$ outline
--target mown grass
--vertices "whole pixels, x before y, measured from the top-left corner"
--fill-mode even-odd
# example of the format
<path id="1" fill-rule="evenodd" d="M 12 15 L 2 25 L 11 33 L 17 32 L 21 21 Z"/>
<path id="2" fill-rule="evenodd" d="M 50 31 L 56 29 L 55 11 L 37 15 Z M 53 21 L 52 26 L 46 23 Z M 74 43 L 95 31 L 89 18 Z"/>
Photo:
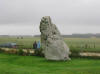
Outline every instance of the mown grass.
<path id="1" fill-rule="evenodd" d="M 30 56 L 24 56 L 12 55 L 4 54 L 0 53 L 0 74 L 100 74 L 100 60 L 98 59 L 94 59 L 96 60 L 92 59 L 84 58 L 85 59 L 81 58 L 72 58 L 72 60 L 70 61 L 48 61 L 42 57 Z"/>
<path id="2" fill-rule="evenodd" d="M 81 58 L 72 58 L 72 60 L 70 61 L 48 61 L 44 58 L 43 57 L 29 56 L 22 56 L 7 54 L 0 53 L 0 74 L 100 74 L 100 60 L 98 59 Z M 80 51 L 91 51 L 100 52 L 100 39 L 98 38 L 66 38 L 64 39 L 65 41 L 73 52 Z M 18 39 L 15 37 L 11 38 L 13 37 L 2 38 L 1 36 L 0 40 L 0 44 L 8 42 L 15 42 L 19 45 L 24 45 L 19 47 L 20 48 L 32 48 L 32 45 L 35 40 L 38 41 L 41 39 L 39 38 L 26 37 L 22 39 Z"/>

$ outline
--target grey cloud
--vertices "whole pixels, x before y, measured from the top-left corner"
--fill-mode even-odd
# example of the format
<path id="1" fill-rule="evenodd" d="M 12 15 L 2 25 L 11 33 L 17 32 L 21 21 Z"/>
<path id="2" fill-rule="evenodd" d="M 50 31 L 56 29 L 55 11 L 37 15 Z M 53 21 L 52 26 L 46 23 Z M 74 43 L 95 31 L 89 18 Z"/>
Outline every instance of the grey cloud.
<path id="1" fill-rule="evenodd" d="M 45 16 L 51 16 L 53 23 L 58 25 L 59 26 L 63 25 L 66 26 L 67 24 L 67 27 L 75 25 L 78 26 L 86 25 L 87 27 L 87 25 L 91 27 L 92 25 L 94 26 L 98 26 L 99 28 L 100 24 L 100 20 L 99 22 L 100 16 L 100 0 L 0 0 L 0 25 L 7 25 L 11 24 L 16 25 L 30 25 L 34 24 L 34 26 L 39 26 L 39 23 L 42 17 Z"/>
<path id="2" fill-rule="evenodd" d="M 82 23 L 85 24 L 92 25 L 92 24 L 96 25 L 100 24 L 99 20 L 97 19 L 100 19 L 100 9 L 99 11 L 100 5 L 100 1 L 98 0 L 0 0 L 0 24 L 8 24 L 6 23 L 11 24 L 9 23 L 13 24 L 15 23 L 19 24 L 17 23 L 30 24 L 38 24 L 39 21 L 42 16 L 44 16 L 48 15 L 57 20 L 56 22 L 58 22 L 64 24 L 76 24 L 81 25 Z"/>

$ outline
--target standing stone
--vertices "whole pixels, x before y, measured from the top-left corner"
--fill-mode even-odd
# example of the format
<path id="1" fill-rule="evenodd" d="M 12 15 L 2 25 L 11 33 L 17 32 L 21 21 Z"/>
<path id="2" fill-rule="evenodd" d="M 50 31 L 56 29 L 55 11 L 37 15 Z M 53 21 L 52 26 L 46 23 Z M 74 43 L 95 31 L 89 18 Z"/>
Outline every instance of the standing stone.
<path id="1" fill-rule="evenodd" d="M 46 16 L 42 18 L 40 24 L 41 39 L 42 50 L 43 48 L 42 52 L 47 60 L 69 60 L 70 59 L 69 56 L 69 49 L 67 45 L 65 43 L 62 37 L 61 36 L 61 35 L 58 29 L 55 24 L 52 23 L 50 17 L 48 16 Z"/>

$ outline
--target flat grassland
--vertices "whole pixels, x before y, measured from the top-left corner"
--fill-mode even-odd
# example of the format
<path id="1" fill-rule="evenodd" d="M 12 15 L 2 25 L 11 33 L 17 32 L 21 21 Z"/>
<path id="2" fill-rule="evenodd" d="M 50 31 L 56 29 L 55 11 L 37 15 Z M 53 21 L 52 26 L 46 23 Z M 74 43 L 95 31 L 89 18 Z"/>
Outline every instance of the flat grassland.
<path id="1" fill-rule="evenodd" d="M 0 74 L 100 74 L 100 60 L 98 59 L 82 58 L 72 58 L 72 60 L 70 61 L 48 61 L 43 58 L 44 57 L 28 56 L 21 56 L 8 54 L 0 53 Z M 100 39 L 98 38 L 65 38 L 64 40 L 68 45 L 70 47 L 71 51 L 85 51 L 96 52 L 100 52 Z M 20 48 L 33 48 L 32 45 L 35 40 L 38 41 L 41 39 L 39 38 L 25 37 L 22 39 L 18 39 L 15 37 L 6 37 L 4 38 L 0 37 L 0 44 L 8 42 L 15 42 L 19 45 L 24 45 L 22 46 L 17 47 Z"/>
<path id="2" fill-rule="evenodd" d="M 72 58 L 72 60 L 68 61 L 48 61 L 43 58 L 44 57 L 29 56 L 25 56 L 11 55 L 0 53 L 0 74 L 100 74 L 100 60 L 98 59 L 81 58 Z"/>
<path id="3" fill-rule="evenodd" d="M 100 38 L 64 38 L 64 40 L 68 45 L 71 51 L 90 51 L 93 52 L 91 51 L 96 52 L 100 52 Z M 21 39 L 17 39 L 17 37 L 0 37 L 0 44 L 8 42 L 15 42 L 19 45 L 23 45 L 18 47 L 19 48 L 31 48 L 31 49 L 34 47 L 32 46 L 35 40 L 38 41 L 40 41 L 40 38 L 38 37 L 24 37 L 23 39 L 19 38 Z"/>

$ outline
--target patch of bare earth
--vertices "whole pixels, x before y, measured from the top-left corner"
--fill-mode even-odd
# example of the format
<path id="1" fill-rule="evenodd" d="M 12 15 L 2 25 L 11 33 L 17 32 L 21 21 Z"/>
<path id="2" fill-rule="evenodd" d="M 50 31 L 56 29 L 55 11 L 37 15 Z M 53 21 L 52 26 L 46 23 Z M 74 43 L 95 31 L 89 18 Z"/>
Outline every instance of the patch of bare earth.
<path id="1" fill-rule="evenodd" d="M 95 56 L 100 57 L 100 53 L 90 52 L 82 52 L 78 54 L 81 56 Z"/>

